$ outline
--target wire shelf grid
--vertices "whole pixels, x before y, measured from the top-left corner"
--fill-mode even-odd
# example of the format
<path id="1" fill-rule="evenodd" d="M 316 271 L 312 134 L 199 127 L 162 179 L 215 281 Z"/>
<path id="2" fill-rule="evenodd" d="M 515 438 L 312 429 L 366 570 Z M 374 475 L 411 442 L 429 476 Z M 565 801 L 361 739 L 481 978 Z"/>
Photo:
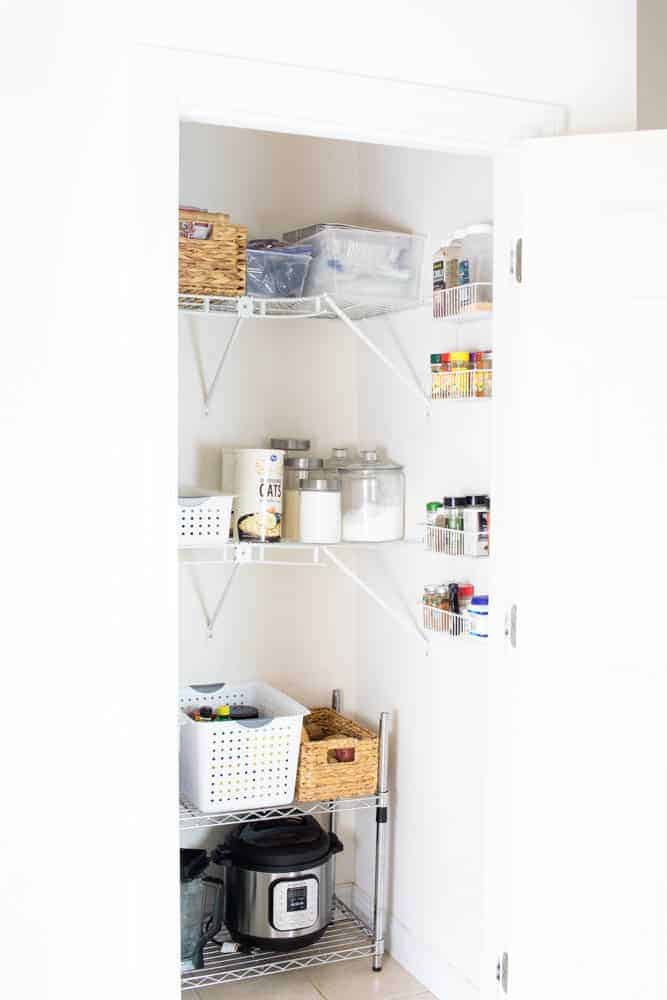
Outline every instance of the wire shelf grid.
<path id="1" fill-rule="evenodd" d="M 321 939 L 312 945 L 289 952 L 264 951 L 254 948 L 250 954 L 236 953 L 221 953 L 220 945 L 210 944 L 204 949 L 204 968 L 182 973 L 181 987 L 183 991 L 242 981 L 288 971 L 329 964 L 373 955 L 375 948 L 372 931 L 362 919 L 336 897 L 334 901 L 334 913 L 332 922 Z M 224 930 L 219 934 L 219 940 L 230 941 L 229 933 Z"/>
<path id="2" fill-rule="evenodd" d="M 232 315 L 245 319 L 339 319 L 339 313 L 330 306 L 330 296 L 316 296 L 297 298 L 260 298 L 249 296 L 236 297 L 187 295 L 178 294 L 179 311 L 204 315 Z M 335 305 L 351 320 L 361 320 L 430 306 L 430 299 L 411 299 L 388 301 L 365 301 L 336 299 Z"/>
<path id="3" fill-rule="evenodd" d="M 294 802 L 288 805 L 217 813 L 203 813 L 185 800 L 181 800 L 179 824 L 182 831 L 240 824 L 250 822 L 297 817 L 306 815 L 335 814 L 346 811 L 360 811 L 388 805 L 388 793 L 366 797 L 309 802 Z"/>

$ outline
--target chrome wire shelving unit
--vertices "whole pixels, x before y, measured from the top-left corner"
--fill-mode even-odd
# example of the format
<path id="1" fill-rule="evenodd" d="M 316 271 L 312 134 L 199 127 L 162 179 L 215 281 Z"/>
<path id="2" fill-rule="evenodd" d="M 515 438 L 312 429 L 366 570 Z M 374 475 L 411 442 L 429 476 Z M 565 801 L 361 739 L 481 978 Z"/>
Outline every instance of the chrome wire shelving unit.
<path id="1" fill-rule="evenodd" d="M 369 917 L 364 919 L 335 895 L 330 925 L 318 941 L 304 948 L 278 952 L 256 948 L 234 950 L 231 937 L 225 928 L 217 935 L 218 944 L 211 942 L 204 948 L 204 968 L 182 971 L 181 990 L 186 991 L 236 982 L 299 969 L 366 957 L 371 958 L 374 971 L 382 970 L 384 952 L 388 809 L 389 805 L 388 768 L 389 734 L 389 714 L 383 711 L 378 719 L 378 766 L 377 793 L 372 796 L 324 801 L 293 803 L 283 806 L 205 814 L 186 802 L 181 802 L 180 827 L 182 832 L 305 815 L 328 815 L 328 828 L 331 834 L 336 834 L 338 816 L 343 812 L 375 809 L 376 829 L 372 896 Z M 341 707 L 341 694 L 338 688 L 332 692 L 332 707 L 338 712 Z M 333 880 L 335 886 L 335 860 L 331 860 L 334 867 Z"/>

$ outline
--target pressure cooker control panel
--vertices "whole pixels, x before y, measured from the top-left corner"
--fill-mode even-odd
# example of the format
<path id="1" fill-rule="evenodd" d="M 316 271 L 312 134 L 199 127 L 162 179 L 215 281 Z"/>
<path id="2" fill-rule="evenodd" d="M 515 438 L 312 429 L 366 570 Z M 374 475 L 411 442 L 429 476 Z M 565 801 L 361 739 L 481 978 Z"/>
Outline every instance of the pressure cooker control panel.
<path id="1" fill-rule="evenodd" d="M 285 879 L 272 883 L 272 923 L 276 930 L 283 931 L 289 931 L 303 929 L 309 927 L 317 920 L 319 911 L 319 887 L 317 878 L 312 875 L 302 879 Z"/>

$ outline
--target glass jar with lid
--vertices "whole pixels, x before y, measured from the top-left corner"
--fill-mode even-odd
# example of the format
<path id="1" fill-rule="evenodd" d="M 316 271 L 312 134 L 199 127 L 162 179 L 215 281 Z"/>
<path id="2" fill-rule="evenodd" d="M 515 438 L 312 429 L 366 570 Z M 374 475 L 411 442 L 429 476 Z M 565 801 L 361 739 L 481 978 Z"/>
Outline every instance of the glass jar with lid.
<path id="1" fill-rule="evenodd" d="M 402 466 L 393 462 L 380 460 L 375 449 L 360 452 L 361 460 L 339 470 L 342 486 L 342 537 L 344 541 L 369 542 L 395 541 L 404 538 L 405 500 L 405 480 Z"/>
<path id="2" fill-rule="evenodd" d="M 336 471 L 339 469 L 344 468 L 352 464 L 353 460 L 347 447 L 333 447 L 331 456 L 324 461 L 324 469 Z"/>
<path id="3" fill-rule="evenodd" d="M 299 536 L 299 507 L 300 499 L 299 488 L 301 481 L 306 479 L 313 473 L 323 468 L 323 459 L 304 456 L 286 457 L 284 464 L 283 520 L 282 536 L 286 540 L 297 540 Z"/>
<path id="4" fill-rule="evenodd" d="M 341 540 L 341 480 L 332 478 L 309 478 L 301 481 L 299 485 L 299 540 L 307 543 L 335 544 Z"/>

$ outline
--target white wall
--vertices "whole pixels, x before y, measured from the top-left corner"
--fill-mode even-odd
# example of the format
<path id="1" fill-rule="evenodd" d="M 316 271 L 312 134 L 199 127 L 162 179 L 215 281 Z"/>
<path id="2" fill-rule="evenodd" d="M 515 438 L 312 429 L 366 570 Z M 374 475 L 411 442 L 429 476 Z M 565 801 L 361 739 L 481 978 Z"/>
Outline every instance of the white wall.
<path id="1" fill-rule="evenodd" d="M 393 953 L 438 996 L 458 1000 L 474 995 L 478 986 L 482 924 L 482 826 L 483 780 L 486 763 L 486 650 L 472 645 L 434 644 L 427 657 L 418 640 L 388 624 L 379 610 L 366 604 L 359 611 L 359 704 L 370 720 L 381 707 L 392 711 L 392 774 L 395 792 L 392 835 L 390 944 Z M 490 487 L 490 402 L 435 403 L 429 419 L 420 403 L 364 350 L 360 355 L 359 429 L 362 439 L 381 442 L 407 470 L 407 535 L 417 538 L 426 502 L 449 493 L 487 492 Z M 493 219 L 490 160 L 368 146 L 362 161 L 362 198 L 371 220 L 426 233 L 426 246 L 432 251 L 455 227 Z M 488 566 L 484 561 L 443 559 L 416 549 L 384 556 L 384 571 L 377 571 L 369 558 L 366 572 L 384 594 L 416 615 L 423 584 L 470 580 L 479 592 L 488 592 Z M 431 351 L 492 347 L 490 323 L 476 323 L 458 327 L 432 321 L 429 309 L 391 319 L 407 358 L 428 388 Z M 398 361 L 400 356 L 383 319 L 369 322 L 377 341 Z M 363 856 L 358 866 L 358 881 L 368 889 Z M 430 262 L 424 265 L 424 288 L 428 288 Z"/>
<path id="2" fill-rule="evenodd" d="M 558 3 L 537 3 L 532 0 L 483 0 L 464 6 L 431 0 L 405 5 L 388 5 L 380 0 L 342 0 L 332 8 L 315 9 L 307 0 L 293 0 L 288 11 L 268 0 L 257 0 L 249 5 L 222 5 L 206 0 L 188 4 L 188 18 L 184 18 L 181 4 L 159 5 L 159 17 L 150 5 L 139 23 L 143 37 L 153 43 L 395 79 L 411 80 L 566 105 L 571 109 L 571 128 L 575 131 L 625 130 L 636 126 L 636 0 L 562 0 Z"/>

